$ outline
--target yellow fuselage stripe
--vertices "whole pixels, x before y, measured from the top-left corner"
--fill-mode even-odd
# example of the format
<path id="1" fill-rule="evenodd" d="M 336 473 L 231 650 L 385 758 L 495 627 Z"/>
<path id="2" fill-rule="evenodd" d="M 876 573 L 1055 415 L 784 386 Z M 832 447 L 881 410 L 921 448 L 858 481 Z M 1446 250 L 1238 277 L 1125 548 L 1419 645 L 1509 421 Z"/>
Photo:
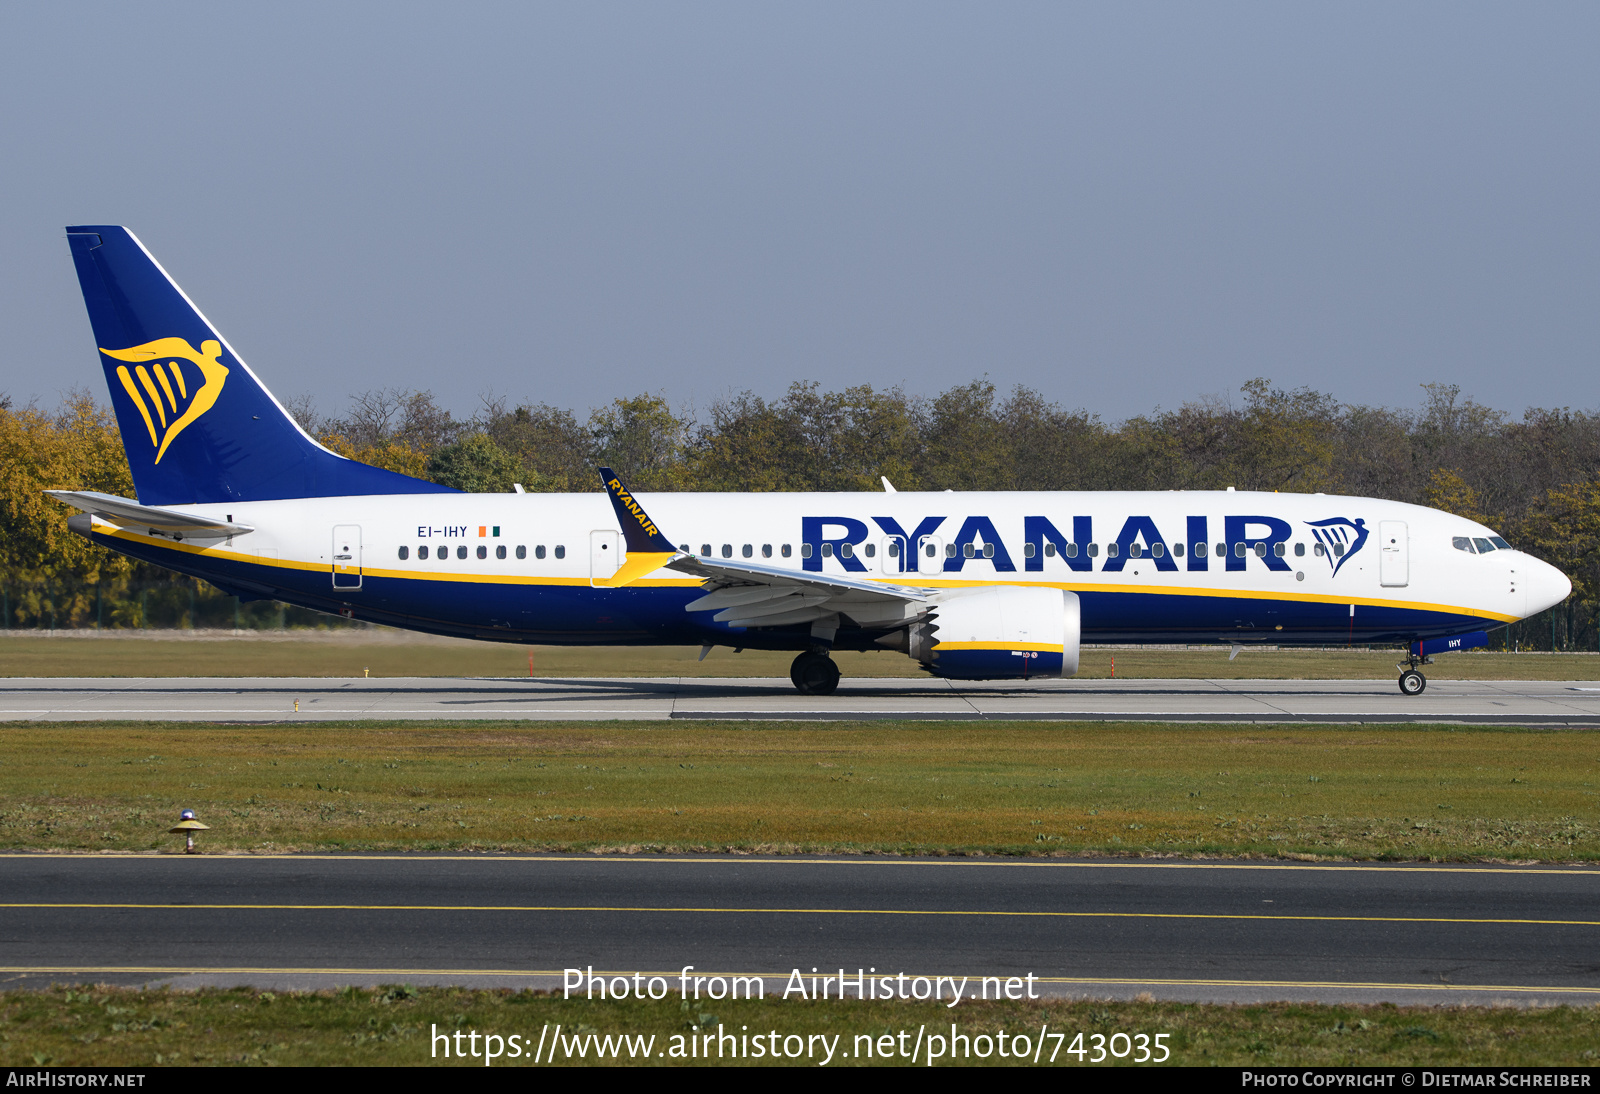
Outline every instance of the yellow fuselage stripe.
<path id="1" fill-rule="evenodd" d="M 1444 613 L 1509 623 L 1522 617 L 1458 605 L 1321 594 L 1181 586 L 1159 586 L 1052 581 L 944 579 L 922 579 L 909 588 L 971 588 L 1001 585 L 1053 588 L 1076 592 L 1110 593 L 1351 605 Z M 331 565 L 286 559 L 267 559 L 248 553 L 214 547 L 202 547 L 139 534 L 124 528 L 98 523 L 96 530 L 111 537 L 171 551 L 267 567 L 330 574 Z M 591 578 L 535 575 L 490 575 L 443 571 L 399 570 L 364 566 L 364 575 L 396 579 L 518 586 L 590 586 Z M 630 582 L 630 587 L 699 587 L 703 579 L 689 578 L 644 578 Z M 875 582 L 890 586 L 907 585 L 891 578 L 873 578 Z"/>

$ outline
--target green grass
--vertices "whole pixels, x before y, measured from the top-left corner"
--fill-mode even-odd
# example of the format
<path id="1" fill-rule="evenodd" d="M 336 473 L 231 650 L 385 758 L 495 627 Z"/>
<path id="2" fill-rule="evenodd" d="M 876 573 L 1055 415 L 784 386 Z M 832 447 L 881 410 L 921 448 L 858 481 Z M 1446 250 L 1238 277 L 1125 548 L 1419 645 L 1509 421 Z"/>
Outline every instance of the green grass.
<path id="1" fill-rule="evenodd" d="M 538 1039 L 542 1029 L 560 1024 L 565 1036 L 653 1035 L 655 1053 L 723 1028 L 730 1032 L 837 1037 L 834 1066 L 911 1062 L 853 1056 L 857 1037 L 907 1032 L 906 1047 L 913 1047 L 919 1027 L 948 1036 L 952 1022 L 968 1036 L 1024 1033 L 1036 1039 L 1042 1025 L 1067 1034 L 1063 1043 L 1046 1038 L 1041 1064 L 1059 1044 L 1056 1066 L 1079 1066 L 1079 1058 L 1067 1051 L 1080 1031 L 1085 1052 L 1117 1033 L 1165 1034 L 1172 1065 L 1331 1066 L 1594 1066 L 1600 1014 L 1596 1008 L 1371 1007 L 1284 1004 L 1228 1006 L 1138 1002 L 963 1003 L 953 1011 L 939 1004 L 760 1000 L 695 1004 L 670 995 L 661 1002 L 585 1001 L 527 992 L 395 988 L 282 994 L 241 989 L 170 992 L 99 988 L 0 994 L 0 1066 L 295 1065 L 483 1066 L 483 1061 L 432 1056 L 434 1028 Z M 523 1059 L 500 1061 L 500 1067 L 532 1066 Z M 658 1065 L 679 1062 L 658 1057 L 634 1062 Z M 1023 1063 L 994 1057 L 969 1063 Z M 770 1058 L 722 1063 L 772 1063 Z"/>
<path id="2" fill-rule="evenodd" d="M 206 850 L 367 849 L 708 849 L 1038 854 L 1064 853 L 1296 855 L 1360 858 L 1570 860 L 1600 859 L 1600 732 L 1488 727 L 1262 727 L 1052 723 L 966 724 L 912 723 L 408 723 L 398 726 L 363 722 L 306 726 L 12 723 L 0 735 L 0 847 L 132 851 L 177 846 L 165 831 L 185 806 L 213 827 L 200 838 Z"/>
<path id="3" fill-rule="evenodd" d="M 533 647 L 469 641 L 419 638 L 392 631 L 293 631 L 249 637 L 0 637 L 0 675 L 12 677 L 358 677 L 363 676 L 528 677 L 530 652 L 534 674 L 541 677 L 786 677 L 793 653 L 716 648 L 701 662 L 698 647 Z M 1227 646 L 1201 650 L 1086 650 L 1079 678 L 1122 678 L 1307 679 L 1383 679 L 1396 676 L 1397 650 L 1245 650 L 1229 662 Z M 1600 656 L 1589 654 L 1508 654 L 1477 652 L 1443 656 L 1425 672 L 1433 679 L 1590 680 L 1600 678 Z M 905 655 L 886 651 L 835 655 L 845 678 L 929 678 Z"/>

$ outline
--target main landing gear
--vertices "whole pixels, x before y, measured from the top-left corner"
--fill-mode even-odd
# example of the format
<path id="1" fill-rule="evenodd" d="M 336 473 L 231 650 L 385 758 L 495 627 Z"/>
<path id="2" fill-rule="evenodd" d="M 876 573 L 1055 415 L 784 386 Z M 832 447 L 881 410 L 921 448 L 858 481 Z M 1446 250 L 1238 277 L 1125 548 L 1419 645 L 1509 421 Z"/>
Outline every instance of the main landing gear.
<path id="1" fill-rule="evenodd" d="M 1412 696 L 1420 694 L 1425 690 L 1426 680 L 1423 674 L 1418 670 L 1418 666 L 1432 663 L 1432 658 L 1410 655 L 1408 659 L 1396 666 L 1401 670 L 1397 684 L 1402 694 Z"/>
<path id="2" fill-rule="evenodd" d="M 792 664 L 790 674 L 793 684 L 802 695 L 829 695 L 834 693 L 840 680 L 840 671 L 825 651 L 812 650 L 799 654 Z"/>

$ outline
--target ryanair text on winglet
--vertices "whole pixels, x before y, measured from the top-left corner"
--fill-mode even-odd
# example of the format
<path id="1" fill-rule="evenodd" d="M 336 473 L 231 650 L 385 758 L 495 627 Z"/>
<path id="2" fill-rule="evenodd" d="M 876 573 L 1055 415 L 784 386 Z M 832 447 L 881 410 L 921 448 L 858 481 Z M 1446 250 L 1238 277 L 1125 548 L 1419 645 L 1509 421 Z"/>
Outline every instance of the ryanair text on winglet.
<path id="1" fill-rule="evenodd" d="M 653 536 L 658 534 L 658 529 L 637 504 L 623 486 L 619 479 L 614 477 L 608 481 L 607 485 L 613 490 L 619 502 L 633 514 L 647 533 Z"/>

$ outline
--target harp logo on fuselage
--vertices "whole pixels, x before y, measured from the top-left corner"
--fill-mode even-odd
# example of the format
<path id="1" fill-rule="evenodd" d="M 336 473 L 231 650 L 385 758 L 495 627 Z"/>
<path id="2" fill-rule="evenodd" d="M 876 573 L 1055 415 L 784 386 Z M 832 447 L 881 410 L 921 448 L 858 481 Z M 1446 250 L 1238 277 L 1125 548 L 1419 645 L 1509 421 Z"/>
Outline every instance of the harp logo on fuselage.
<path id="1" fill-rule="evenodd" d="M 115 368 L 118 380 L 145 422 L 157 465 L 173 440 L 186 428 L 214 406 L 230 370 L 220 363 L 221 343 L 213 339 L 204 340 L 198 352 L 183 338 L 167 337 L 119 350 L 100 349 L 105 356 L 134 365 L 131 370 L 126 363 Z"/>

